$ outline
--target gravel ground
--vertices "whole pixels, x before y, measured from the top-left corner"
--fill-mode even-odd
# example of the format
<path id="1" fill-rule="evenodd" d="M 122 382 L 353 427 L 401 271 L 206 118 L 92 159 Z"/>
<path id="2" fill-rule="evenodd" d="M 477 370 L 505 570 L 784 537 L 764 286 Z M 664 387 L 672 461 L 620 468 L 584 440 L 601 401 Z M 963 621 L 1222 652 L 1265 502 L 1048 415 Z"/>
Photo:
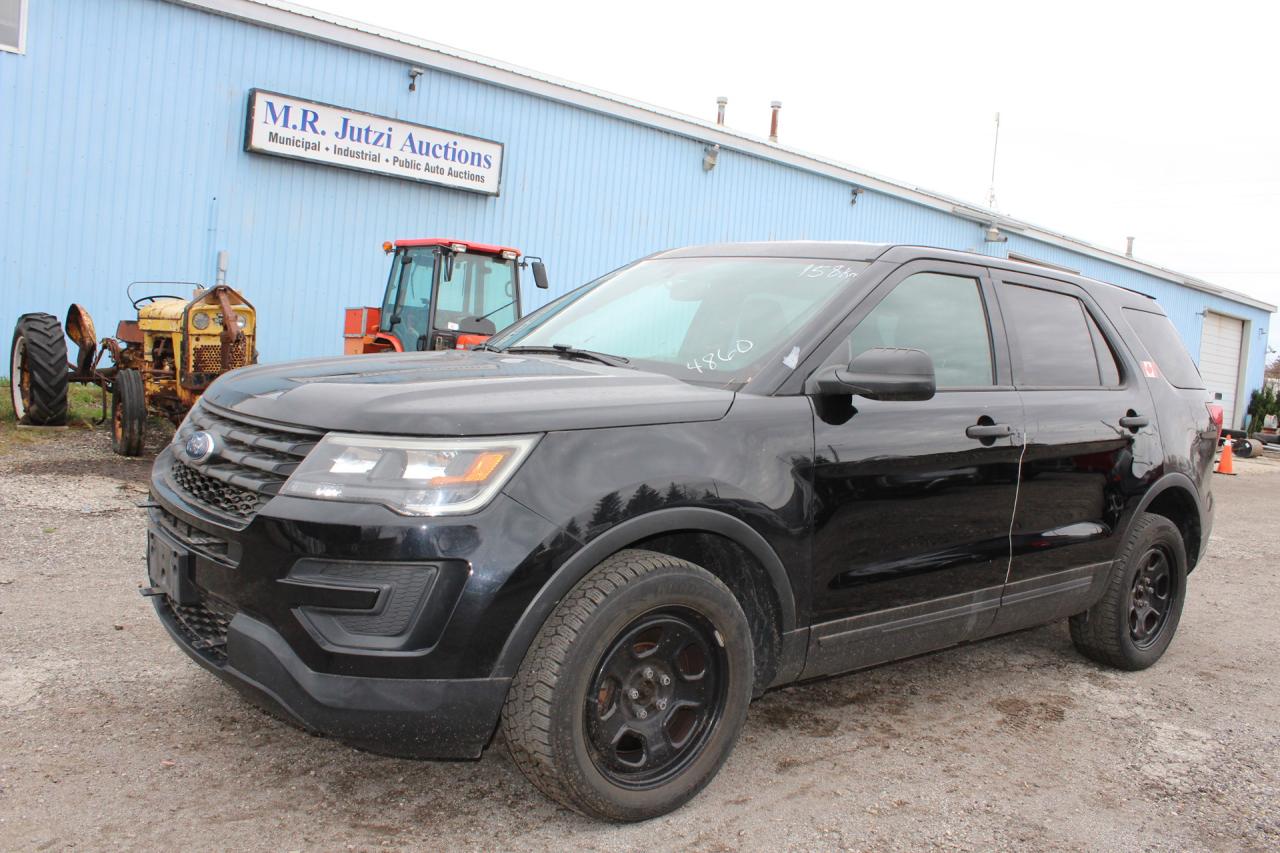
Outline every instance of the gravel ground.
<path id="1" fill-rule="evenodd" d="M 0 456 L 0 829 L 0 848 L 45 850 L 66 848 L 345 849 L 405 848 L 725 850 L 732 849 L 1280 849 L 1280 656 L 1277 651 L 1280 461 L 1238 460 L 1239 477 L 1215 479 L 1220 508 L 1208 558 L 1195 573 L 1178 637 L 1160 665 L 1129 675 L 1100 668 L 1073 653 L 1064 622 L 870 671 L 773 692 L 755 703 L 737 750 L 717 780 L 692 804 L 667 817 L 631 827 L 595 823 L 550 804 L 526 784 L 499 745 L 478 762 L 414 762 L 373 756 L 297 731 L 247 704 L 176 650 L 136 591 L 144 572 L 142 500 L 149 463 L 112 457 L 105 433 L 74 430 L 10 446 Z"/>

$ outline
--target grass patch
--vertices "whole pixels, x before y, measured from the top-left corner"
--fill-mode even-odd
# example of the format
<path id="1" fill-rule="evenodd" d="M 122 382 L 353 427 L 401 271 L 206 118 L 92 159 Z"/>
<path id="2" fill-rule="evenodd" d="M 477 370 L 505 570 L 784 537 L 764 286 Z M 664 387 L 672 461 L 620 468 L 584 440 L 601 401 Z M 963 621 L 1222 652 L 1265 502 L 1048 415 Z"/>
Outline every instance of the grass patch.
<path id="1" fill-rule="evenodd" d="M 95 422 L 102 417 L 101 390 L 97 386 L 72 383 L 68 385 L 68 425 L 78 428 L 93 428 Z M 9 379 L 0 380 L 0 424 L 12 426 L 16 424 Z"/>
<path id="2" fill-rule="evenodd" d="M 35 430 L 21 430 L 17 428 L 11 393 L 10 381 L 0 379 L 0 455 L 15 447 L 29 445 L 43 440 L 58 433 Z M 95 429 L 97 420 L 101 417 L 101 392 L 98 386 L 71 384 L 68 390 L 68 426 L 74 429 Z"/>

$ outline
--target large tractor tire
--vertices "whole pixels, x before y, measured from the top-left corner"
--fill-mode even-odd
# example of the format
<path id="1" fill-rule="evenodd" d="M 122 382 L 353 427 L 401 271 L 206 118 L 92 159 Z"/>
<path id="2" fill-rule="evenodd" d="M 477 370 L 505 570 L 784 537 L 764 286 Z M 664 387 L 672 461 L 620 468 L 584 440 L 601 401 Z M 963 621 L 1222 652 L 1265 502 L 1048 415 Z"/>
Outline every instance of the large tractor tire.
<path id="1" fill-rule="evenodd" d="M 69 370 L 66 341 L 60 324 L 56 317 L 42 312 L 21 315 L 15 328 L 11 352 L 11 394 L 16 419 L 21 423 L 40 426 L 62 425 L 66 422 L 68 411 L 68 380 Z"/>
<path id="2" fill-rule="evenodd" d="M 143 381 L 140 373 L 132 368 L 118 371 L 112 386 L 112 447 L 117 454 L 128 457 L 137 456 L 142 452 L 147 411 Z"/>

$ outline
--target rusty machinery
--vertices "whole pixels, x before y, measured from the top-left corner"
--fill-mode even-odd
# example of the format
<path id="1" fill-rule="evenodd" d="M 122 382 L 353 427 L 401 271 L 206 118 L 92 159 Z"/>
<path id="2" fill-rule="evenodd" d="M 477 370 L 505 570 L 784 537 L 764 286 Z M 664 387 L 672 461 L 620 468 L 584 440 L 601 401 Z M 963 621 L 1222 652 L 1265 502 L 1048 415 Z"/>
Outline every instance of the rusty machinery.
<path id="1" fill-rule="evenodd" d="M 207 289 L 190 282 L 135 282 L 126 290 L 138 318 L 119 322 L 115 336 L 98 340 L 92 319 L 81 305 L 71 304 L 63 327 L 52 314 L 36 313 L 21 315 L 15 328 L 10 364 L 12 401 L 18 422 L 34 425 L 58 425 L 66 422 L 68 383 L 94 384 L 102 389 L 103 419 L 107 418 L 107 398 L 110 394 L 113 450 L 124 456 L 140 454 L 148 413 L 178 423 L 212 381 L 224 373 L 256 361 L 256 310 L 239 292 L 223 283 Z M 197 289 L 191 298 L 166 294 L 132 295 L 134 286 L 154 287 L 164 285 L 192 285 Z M 69 361 L 64 331 L 77 347 L 75 361 Z"/>

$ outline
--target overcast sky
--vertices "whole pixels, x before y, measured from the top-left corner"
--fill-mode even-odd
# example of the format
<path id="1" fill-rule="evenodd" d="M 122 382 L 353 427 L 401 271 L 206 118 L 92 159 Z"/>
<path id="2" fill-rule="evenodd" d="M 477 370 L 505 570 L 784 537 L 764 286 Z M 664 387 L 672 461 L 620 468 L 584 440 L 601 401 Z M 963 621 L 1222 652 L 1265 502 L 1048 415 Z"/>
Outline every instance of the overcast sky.
<path id="1" fill-rule="evenodd" d="M 1001 114 L 995 205 L 1003 213 L 1123 252 L 1127 235 L 1136 236 L 1135 256 L 1280 304 L 1280 4 L 951 2 L 811 3 L 648 2 L 641 4 L 492 0 L 455 6 L 406 0 L 306 0 L 306 5 L 407 33 L 696 116 L 713 120 L 717 95 L 727 95 L 729 126 L 767 136 L 770 100 L 783 101 L 780 138 L 785 143 L 888 178 L 985 204 L 990 178 L 994 112 Z M 1280 322 L 1273 319 L 1271 341 L 1280 346 Z"/>

